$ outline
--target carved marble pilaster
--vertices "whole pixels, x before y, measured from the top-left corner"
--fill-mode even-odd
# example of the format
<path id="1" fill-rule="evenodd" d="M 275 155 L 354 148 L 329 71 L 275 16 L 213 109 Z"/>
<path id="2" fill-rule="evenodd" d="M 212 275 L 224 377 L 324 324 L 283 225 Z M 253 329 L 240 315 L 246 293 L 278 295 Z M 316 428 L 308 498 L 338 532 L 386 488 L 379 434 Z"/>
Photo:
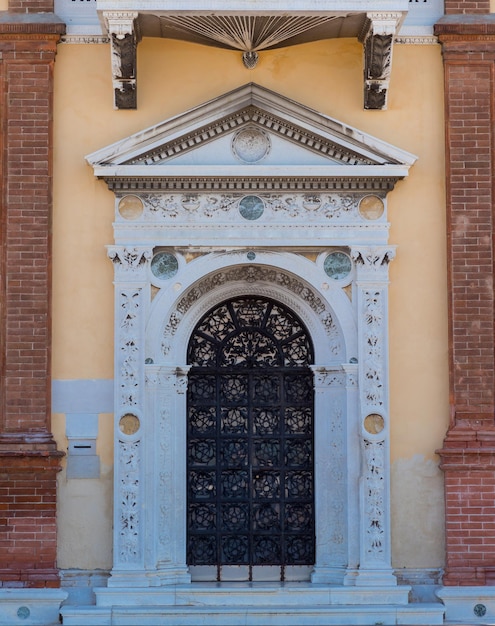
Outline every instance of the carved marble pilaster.
<path id="1" fill-rule="evenodd" d="M 118 109 L 137 109 L 137 102 L 136 68 L 137 64 L 137 45 L 139 38 L 136 28 L 137 24 L 138 12 L 132 11 L 104 11 L 103 16 L 110 40 L 111 48 L 112 79 L 114 94 L 114 106 Z"/>
<path id="2" fill-rule="evenodd" d="M 346 521 L 348 532 L 348 556 L 346 573 L 344 579 L 344 585 L 354 585 L 355 574 L 360 562 L 360 506 L 359 489 L 361 469 L 361 460 L 360 455 L 355 453 L 360 449 L 361 434 L 360 429 L 360 407 L 359 398 L 358 363 L 347 363 L 342 365 L 345 376 L 347 418 L 346 423 L 346 448 L 348 489 L 347 494 L 347 517 Z"/>
<path id="3" fill-rule="evenodd" d="M 355 572 L 354 585 L 396 585 L 391 566 L 389 455 L 389 406 L 388 373 L 388 264 L 395 254 L 394 248 L 387 246 L 352 247 L 351 254 L 356 266 L 356 278 L 358 334 L 359 412 L 359 422 L 357 428 L 361 461 L 359 484 L 360 531 L 359 536 L 359 569 Z"/>
<path id="4" fill-rule="evenodd" d="M 346 375 L 340 368 L 330 368 L 322 366 L 312 366 L 314 377 L 315 401 L 315 440 L 325 453 L 316 455 L 315 462 L 315 478 L 316 536 L 317 540 L 315 565 L 311 577 L 312 583 L 342 584 L 347 562 L 348 541 L 347 516 L 347 493 L 348 489 L 346 465 L 347 461 L 346 424 L 347 418 L 346 395 Z"/>
<path id="5" fill-rule="evenodd" d="M 403 14 L 393 12 L 389 13 L 377 12 L 369 12 L 367 16 L 366 24 L 360 37 L 364 50 L 364 108 L 383 110 L 387 108 L 387 98 L 392 62 L 392 54 L 394 38 Z"/>
<path id="6" fill-rule="evenodd" d="M 187 570 L 186 559 L 186 512 L 184 495 L 186 491 L 186 454 L 186 397 L 189 366 L 150 366 L 146 365 L 147 413 L 155 427 L 153 434 L 153 455 L 154 460 L 153 473 L 158 479 L 153 482 L 151 496 L 154 505 L 149 508 L 154 511 L 154 519 L 150 521 L 148 536 L 153 545 L 154 561 L 149 565 L 157 584 L 164 585 L 190 582 L 190 576 Z"/>
<path id="7" fill-rule="evenodd" d="M 109 586 L 137 584 L 133 572 L 144 567 L 145 558 L 144 541 L 146 524 L 145 509 L 146 441 L 144 421 L 144 331 L 147 299 L 146 278 L 147 263 L 152 252 L 145 248 L 116 246 L 108 248 L 108 254 L 114 265 L 115 303 L 115 358 L 114 403 L 116 441 L 115 445 L 114 534 L 114 565 Z M 132 424 L 132 428 L 123 427 L 121 420 L 126 424 Z"/>

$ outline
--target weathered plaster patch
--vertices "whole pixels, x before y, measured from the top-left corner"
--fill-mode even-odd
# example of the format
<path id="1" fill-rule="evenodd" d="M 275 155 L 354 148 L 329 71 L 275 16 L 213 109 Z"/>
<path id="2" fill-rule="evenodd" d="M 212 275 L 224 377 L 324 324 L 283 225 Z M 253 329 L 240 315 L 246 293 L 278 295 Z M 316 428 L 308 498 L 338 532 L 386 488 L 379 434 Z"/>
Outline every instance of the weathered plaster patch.
<path id="1" fill-rule="evenodd" d="M 444 563 L 444 508 L 443 475 L 435 461 L 427 459 L 422 455 L 417 454 L 408 459 L 399 459 L 392 464 L 391 473 L 392 559 L 394 568 L 429 568 L 442 567 Z"/>

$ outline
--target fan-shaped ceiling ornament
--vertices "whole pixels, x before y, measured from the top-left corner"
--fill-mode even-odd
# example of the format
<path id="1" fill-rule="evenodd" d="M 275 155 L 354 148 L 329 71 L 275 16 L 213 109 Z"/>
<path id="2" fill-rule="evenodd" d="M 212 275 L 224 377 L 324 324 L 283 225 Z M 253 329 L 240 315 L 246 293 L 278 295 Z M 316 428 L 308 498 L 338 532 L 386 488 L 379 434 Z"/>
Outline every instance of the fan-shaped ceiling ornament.
<path id="1" fill-rule="evenodd" d="M 305 33 L 310 35 L 306 40 L 311 40 L 310 30 L 314 32 L 316 39 L 322 38 L 324 31 L 323 27 L 328 23 L 343 18 L 332 15 L 319 15 L 315 16 L 305 15 L 278 15 L 270 16 L 248 15 L 210 15 L 182 15 L 161 17 L 165 30 L 172 29 L 194 34 L 209 41 L 204 43 L 213 42 L 227 48 L 243 52 L 243 62 L 246 68 L 251 69 L 257 65 L 259 51 L 291 44 L 290 41 Z"/>

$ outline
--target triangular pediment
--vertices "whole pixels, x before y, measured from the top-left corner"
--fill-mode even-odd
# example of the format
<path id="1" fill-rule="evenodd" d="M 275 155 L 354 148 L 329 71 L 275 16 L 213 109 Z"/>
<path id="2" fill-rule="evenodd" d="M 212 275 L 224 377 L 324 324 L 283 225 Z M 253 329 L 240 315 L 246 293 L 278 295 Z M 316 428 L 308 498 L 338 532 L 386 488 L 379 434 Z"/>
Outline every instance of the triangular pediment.
<path id="1" fill-rule="evenodd" d="M 263 87 L 250 83 L 111 145 L 88 156 L 87 160 L 95 169 L 95 174 L 100 178 L 147 176 L 167 177 L 193 175 L 218 176 L 222 173 L 233 177 L 268 176 L 281 176 L 282 170 L 290 177 L 292 168 L 297 168 L 300 176 L 346 176 L 370 174 L 386 175 L 403 178 L 416 159 L 413 155 Z"/>

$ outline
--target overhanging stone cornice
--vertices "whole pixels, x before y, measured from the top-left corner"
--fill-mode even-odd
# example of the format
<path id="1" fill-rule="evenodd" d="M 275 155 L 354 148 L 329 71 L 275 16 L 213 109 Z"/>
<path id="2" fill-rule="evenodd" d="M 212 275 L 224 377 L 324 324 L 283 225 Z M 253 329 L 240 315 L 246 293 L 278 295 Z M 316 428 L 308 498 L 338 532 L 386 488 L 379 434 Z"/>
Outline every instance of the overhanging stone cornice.
<path id="1" fill-rule="evenodd" d="M 365 80 L 365 109 L 385 109 L 391 65 L 393 41 L 408 12 L 409 0 L 304 0 L 292 0 L 285 2 L 278 0 L 259 0 L 254 4 L 249 0 L 242 0 L 233 4 L 225 0 L 194 0 L 190 2 L 149 0 L 145 2 L 134 0 L 97 0 L 97 10 L 105 33 L 109 36 L 112 46 L 112 67 L 116 108 L 137 108 L 135 75 L 137 43 L 142 36 L 169 38 L 240 51 L 246 69 L 255 67 L 260 51 L 339 37 L 359 38 L 364 48 Z"/>
<path id="2" fill-rule="evenodd" d="M 392 190 L 397 182 L 407 176 L 409 167 L 401 165 L 373 166 L 337 166 L 324 167 L 304 166 L 267 167 L 251 168 L 247 173 L 245 166 L 229 167 L 227 173 L 225 167 L 211 166 L 202 167 L 200 176 L 197 168 L 193 166 L 174 167 L 166 166 L 96 166 L 94 170 L 95 176 L 105 181 L 111 190 L 162 190 L 173 191 L 196 190 L 239 191 L 243 192 L 256 190 L 291 191 L 355 190 L 388 191 Z"/>

